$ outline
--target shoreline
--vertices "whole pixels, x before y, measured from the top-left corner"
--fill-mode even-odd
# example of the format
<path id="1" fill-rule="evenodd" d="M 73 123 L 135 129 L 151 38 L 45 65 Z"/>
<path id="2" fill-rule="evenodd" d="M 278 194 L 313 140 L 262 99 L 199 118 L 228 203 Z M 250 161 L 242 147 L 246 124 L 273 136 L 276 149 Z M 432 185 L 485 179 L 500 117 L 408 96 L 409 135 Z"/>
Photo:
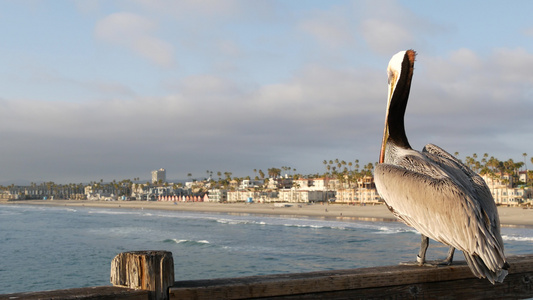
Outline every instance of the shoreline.
<path id="1" fill-rule="evenodd" d="M 80 200 L 24 200 L 10 201 L 0 200 L 0 205 L 36 205 L 82 207 L 115 208 L 138 209 L 167 210 L 212 213 L 225 213 L 275 215 L 309 217 L 316 217 L 337 220 L 388 221 L 398 221 L 389 211 L 385 205 L 368 205 L 364 206 L 341 204 L 318 204 L 294 203 L 289 207 L 278 207 L 271 203 L 221 203 L 199 202 L 168 202 L 146 201 L 102 201 Z M 498 207 L 500 221 L 503 227 L 533 227 L 533 209 L 525 209 L 517 207 Z"/>

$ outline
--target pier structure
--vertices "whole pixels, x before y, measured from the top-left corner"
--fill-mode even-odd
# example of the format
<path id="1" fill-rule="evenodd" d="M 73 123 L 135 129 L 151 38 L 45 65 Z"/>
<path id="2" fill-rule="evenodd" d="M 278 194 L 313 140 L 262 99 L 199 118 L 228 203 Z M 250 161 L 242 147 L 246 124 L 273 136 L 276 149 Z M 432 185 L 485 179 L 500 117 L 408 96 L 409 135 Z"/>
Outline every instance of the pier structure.
<path id="1" fill-rule="evenodd" d="M 0 299 L 148 299 L 156 300 L 179 299 L 525 299 L 533 297 L 533 254 L 507 257 L 511 268 L 503 283 L 493 285 L 487 280 L 474 277 L 465 262 L 459 262 L 450 266 L 436 267 L 424 267 L 403 265 L 301 273 L 198 280 L 182 280 L 174 281 L 174 265 L 171 251 L 132 251 L 118 254 L 112 261 L 110 279 L 113 286 L 92 287 L 61 290 L 0 295 Z"/>

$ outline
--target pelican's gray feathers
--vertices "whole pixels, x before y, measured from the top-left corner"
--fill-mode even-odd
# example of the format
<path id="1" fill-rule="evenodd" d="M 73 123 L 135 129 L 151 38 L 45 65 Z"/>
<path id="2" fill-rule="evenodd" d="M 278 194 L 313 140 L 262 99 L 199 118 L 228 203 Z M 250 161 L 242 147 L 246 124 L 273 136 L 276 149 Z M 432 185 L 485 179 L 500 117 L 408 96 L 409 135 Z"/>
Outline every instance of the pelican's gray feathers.
<path id="1" fill-rule="evenodd" d="M 376 187 L 395 216 L 427 237 L 460 250 L 465 254 L 466 259 L 474 274 L 478 277 L 486 277 L 492 282 L 501 282 L 508 272 L 502 269 L 505 264 L 505 258 L 503 252 L 503 242 L 500 235 L 498 215 L 494 213 L 495 209 L 494 201 L 491 205 L 477 199 L 484 199 L 478 195 L 490 194 L 483 180 L 476 180 L 477 175 L 469 176 L 470 170 L 456 159 L 450 160 L 445 151 L 433 145 L 427 145 L 426 148 L 438 149 L 442 155 L 425 151 L 421 153 L 413 150 L 408 151 L 396 159 L 394 164 L 378 164 L 375 169 Z"/>

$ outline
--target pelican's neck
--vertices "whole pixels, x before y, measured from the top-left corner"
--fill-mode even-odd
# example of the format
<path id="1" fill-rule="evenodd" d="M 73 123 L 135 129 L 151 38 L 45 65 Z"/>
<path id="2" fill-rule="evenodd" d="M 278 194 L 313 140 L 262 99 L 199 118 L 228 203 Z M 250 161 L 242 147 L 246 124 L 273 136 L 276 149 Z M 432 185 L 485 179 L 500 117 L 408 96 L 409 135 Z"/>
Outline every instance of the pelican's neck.
<path id="1" fill-rule="evenodd" d="M 414 66 L 415 51 L 411 50 L 407 50 L 401 64 L 401 70 L 399 75 L 396 79 L 396 83 L 390 100 L 387 118 L 387 127 L 389 135 L 387 143 L 391 142 L 398 147 L 409 149 L 411 148 L 406 135 L 404 121 L 404 117 L 408 101 Z"/>

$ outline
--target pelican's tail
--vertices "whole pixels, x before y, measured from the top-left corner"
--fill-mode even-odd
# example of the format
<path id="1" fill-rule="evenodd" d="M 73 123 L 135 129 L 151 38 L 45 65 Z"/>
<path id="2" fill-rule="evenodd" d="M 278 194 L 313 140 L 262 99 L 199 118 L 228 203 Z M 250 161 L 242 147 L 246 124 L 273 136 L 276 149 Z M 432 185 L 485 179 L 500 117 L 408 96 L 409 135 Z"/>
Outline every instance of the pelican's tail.
<path id="1" fill-rule="evenodd" d="M 465 252 L 464 253 L 465 258 L 473 274 L 479 278 L 487 278 L 493 285 L 495 282 L 502 283 L 504 279 L 508 273 L 509 264 L 505 261 L 502 260 L 497 267 L 489 268 L 481 258 L 481 257 L 476 254 L 469 254 Z"/>

